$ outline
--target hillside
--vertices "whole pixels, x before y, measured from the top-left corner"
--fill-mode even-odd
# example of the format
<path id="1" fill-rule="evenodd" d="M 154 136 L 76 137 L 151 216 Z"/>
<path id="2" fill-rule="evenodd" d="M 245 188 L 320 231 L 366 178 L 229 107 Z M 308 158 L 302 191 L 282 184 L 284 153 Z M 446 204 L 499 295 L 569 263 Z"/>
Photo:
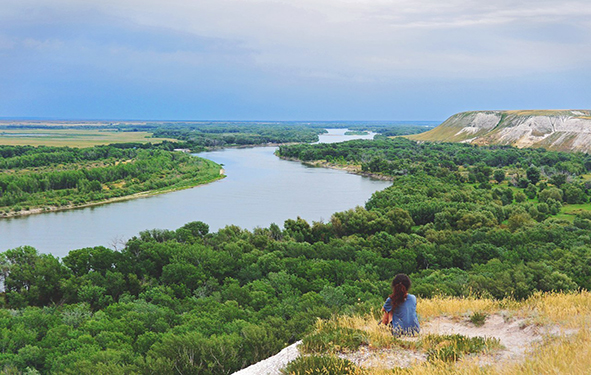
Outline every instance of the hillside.
<path id="1" fill-rule="evenodd" d="M 276 355 L 240 371 L 234 375 L 329 374 L 357 375 L 406 374 L 527 374 L 550 373 L 577 374 L 586 373 L 590 365 L 588 352 L 591 348 L 588 323 L 591 312 L 591 295 L 587 292 L 574 293 L 557 293 L 537 294 L 523 301 L 443 297 L 419 300 L 418 308 L 422 329 L 417 337 L 394 338 L 388 330 L 377 324 L 377 315 L 343 316 L 318 321 L 314 330 L 300 341 L 292 345 Z"/>
<path id="2" fill-rule="evenodd" d="M 550 150 L 561 151 L 574 151 L 591 152 L 591 111 L 587 110 L 525 110 L 523 111 L 482 111 L 464 112 L 453 115 L 439 126 L 424 133 L 409 136 L 410 139 L 425 141 L 437 141 L 470 143 L 482 145 L 500 144 L 521 147 L 542 147 Z"/>

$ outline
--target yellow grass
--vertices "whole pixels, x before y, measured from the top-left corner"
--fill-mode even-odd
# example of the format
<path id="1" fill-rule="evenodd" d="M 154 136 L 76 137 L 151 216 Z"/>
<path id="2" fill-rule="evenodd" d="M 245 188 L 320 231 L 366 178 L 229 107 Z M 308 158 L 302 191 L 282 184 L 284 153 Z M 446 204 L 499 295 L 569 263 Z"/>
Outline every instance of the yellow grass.
<path id="1" fill-rule="evenodd" d="M 557 326 L 563 331 L 570 330 L 575 333 L 569 336 L 565 334 L 557 338 L 548 338 L 534 349 L 523 362 L 509 362 L 502 366 L 483 366 L 478 364 L 476 359 L 468 358 L 453 364 L 423 362 L 406 369 L 390 370 L 375 369 L 359 370 L 358 374 L 403 374 L 416 375 L 439 374 L 497 374 L 501 375 L 520 374 L 591 374 L 591 293 L 586 291 L 575 293 L 539 293 L 524 301 L 480 299 L 473 298 L 438 297 L 430 299 L 419 299 L 417 308 L 422 321 L 442 316 L 453 317 L 465 317 L 476 311 L 481 311 L 489 314 L 501 312 L 528 319 L 534 324 Z M 339 325 L 365 331 L 370 339 L 370 346 L 387 347 L 393 338 L 388 330 L 376 324 L 376 318 L 372 315 L 338 317 Z"/>
<path id="2" fill-rule="evenodd" d="M 569 294 L 555 293 L 537 294 L 520 304 L 521 306 L 521 311 L 525 316 L 529 316 L 535 318 L 537 322 L 558 324 L 568 328 L 582 327 L 589 328 L 591 325 L 591 292 L 587 291 Z"/>
<path id="3" fill-rule="evenodd" d="M 497 300 L 482 298 L 437 297 L 432 299 L 422 299 L 416 308 L 420 317 L 427 320 L 436 316 L 460 317 L 476 312 L 496 313 L 502 310 L 512 312 L 517 316 L 534 318 L 540 323 L 552 323 L 566 325 L 579 324 L 582 317 L 591 317 L 591 292 L 583 291 L 577 293 L 538 293 L 526 300 L 519 302 L 511 299 Z"/>
<path id="4" fill-rule="evenodd" d="M 157 143 L 172 139 L 160 138 L 151 138 L 152 133 L 144 132 L 121 132 L 102 129 L 91 129 L 71 128 L 69 129 L 25 129 L 11 130 L 0 129 L 0 145 L 9 145 L 20 146 L 25 145 L 38 146 L 42 145 L 49 146 L 66 146 L 79 148 L 84 147 L 91 147 L 97 145 L 103 145 L 115 143 L 124 143 L 133 142 L 148 143 L 146 142 Z"/>
<path id="5" fill-rule="evenodd" d="M 396 371 L 388 370 L 370 370 L 363 373 L 376 375 L 397 374 L 419 375 L 484 374 L 513 375 L 560 374 L 591 374 L 591 332 L 587 329 L 583 329 L 578 333 L 569 338 L 563 337 L 539 346 L 524 362 L 511 364 L 500 367 L 481 367 L 473 360 L 466 360 L 452 365 L 445 363 L 421 363 L 409 369 L 401 369 Z"/>
<path id="6" fill-rule="evenodd" d="M 421 319 L 428 319 L 439 316 L 457 317 L 477 311 L 482 312 L 492 313 L 500 310 L 501 306 L 513 303 L 513 301 L 507 300 L 500 301 L 496 300 L 483 298 L 481 299 L 475 298 L 441 297 L 437 297 L 432 299 L 421 299 L 417 307 L 417 312 Z"/>

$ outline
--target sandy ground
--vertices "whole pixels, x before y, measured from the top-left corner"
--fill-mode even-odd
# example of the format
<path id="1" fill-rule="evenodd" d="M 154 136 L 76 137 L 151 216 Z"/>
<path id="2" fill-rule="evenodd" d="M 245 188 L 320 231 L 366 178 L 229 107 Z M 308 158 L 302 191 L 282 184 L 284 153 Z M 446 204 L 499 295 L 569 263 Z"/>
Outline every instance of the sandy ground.
<path id="1" fill-rule="evenodd" d="M 477 337 L 498 338 L 504 349 L 478 355 L 468 357 L 483 365 L 501 366 L 509 362 L 524 360 L 527 353 L 543 342 L 544 338 L 548 336 L 569 335 L 577 332 L 576 330 L 562 331 L 557 327 L 538 326 L 529 324 L 526 319 L 512 319 L 506 318 L 499 314 L 488 316 L 485 325 L 478 327 L 466 320 L 459 321 L 444 317 L 433 319 L 421 326 L 421 335 L 430 334 L 458 334 L 470 337 Z M 348 359 L 362 367 L 381 368 L 408 367 L 418 362 L 426 361 L 426 355 L 422 352 L 399 348 L 384 350 L 371 350 L 362 347 L 360 351 L 338 355 L 342 358 Z M 406 340 L 417 340 L 417 338 L 409 338 Z"/>
<path id="2" fill-rule="evenodd" d="M 424 323 L 421 329 L 421 335 L 430 334 L 459 334 L 470 337 L 478 336 L 492 338 L 498 338 L 503 348 L 496 351 L 469 357 L 484 365 L 502 366 L 508 362 L 522 361 L 530 350 L 542 343 L 545 337 L 549 336 L 568 335 L 576 333 L 576 330 L 562 331 L 557 327 L 540 326 L 532 325 L 525 319 L 513 319 L 507 318 L 500 314 L 495 314 L 488 317 L 485 324 L 479 327 L 475 326 L 467 320 L 455 320 L 445 317 L 436 318 Z M 347 359 L 362 367 L 370 368 L 391 369 L 397 367 L 409 367 L 416 363 L 426 361 L 426 355 L 422 352 L 400 348 L 386 349 L 371 349 L 362 346 L 358 351 L 350 353 L 340 353 L 339 357 Z M 277 375 L 285 365 L 299 356 L 297 348 L 299 342 L 286 348 L 276 355 L 240 371 L 235 373 L 241 375 Z M 417 340 L 417 338 L 409 338 L 406 340 Z"/>

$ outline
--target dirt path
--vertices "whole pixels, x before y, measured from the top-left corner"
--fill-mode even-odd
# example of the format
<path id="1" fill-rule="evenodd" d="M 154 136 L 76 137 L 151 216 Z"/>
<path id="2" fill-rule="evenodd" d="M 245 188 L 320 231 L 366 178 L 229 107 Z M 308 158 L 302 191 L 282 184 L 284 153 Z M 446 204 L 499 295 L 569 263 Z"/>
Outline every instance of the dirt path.
<path id="1" fill-rule="evenodd" d="M 543 340 L 546 336 L 569 335 L 575 333 L 575 330 L 567 331 L 562 331 L 557 327 L 546 327 L 531 325 L 524 319 L 505 319 L 501 314 L 495 314 L 488 317 L 484 325 L 478 327 L 466 320 L 462 321 L 453 320 L 446 317 L 439 317 L 431 320 L 421 326 L 421 335 L 430 334 L 446 335 L 451 334 L 458 334 L 469 337 L 476 337 L 497 338 L 504 348 L 493 352 L 469 356 L 483 365 L 490 365 L 501 366 L 509 362 L 524 360 L 527 353 Z M 408 367 L 416 363 L 426 361 L 426 355 L 422 352 L 400 348 L 373 350 L 362 348 L 354 353 L 341 354 L 340 357 L 348 359 L 362 367 L 381 368 Z M 408 340 L 414 341 L 418 338 L 409 338 Z"/>
<path id="2" fill-rule="evenodd" d="M 500 314 L 495 314 L 488 317 L 485 324 L 478 327 L 466 320 L 459 321 L 444 317 L 439 317 L 424 323 L 421 329 L 421 335 L 430 334 L 458 334 L 470 337 L 476 336 L 499 339 L 503 349 L 492 352 L 469 357 L 477 360 L 482 365 L 502 366 L 508 362 L 520 361 L 524 360 L 527 353 L 548 336 L 569 335 L 576 333 L 576 330 L 561 331 L 557 326 L 538 326 L 530 324 L 526 319 L 506 319 Z M 427 360 L 425 353 L 418 351 L 401 348 L 385 349 L 371 349 L 367 347 L 362 347 L 356 352 L 339 354 L 339 357 L 347 359 L 360 366 L 368 368 L 391 369 L 397 367 L 408 367 Z M 237 375 L 278 375 L 285 365 L 299 356 L 297 348 L 300 341 L 286 348 L 276 355 L 235 373 Z M 408 340 L 417 340 L 417 338 L 408 338 Z"/>

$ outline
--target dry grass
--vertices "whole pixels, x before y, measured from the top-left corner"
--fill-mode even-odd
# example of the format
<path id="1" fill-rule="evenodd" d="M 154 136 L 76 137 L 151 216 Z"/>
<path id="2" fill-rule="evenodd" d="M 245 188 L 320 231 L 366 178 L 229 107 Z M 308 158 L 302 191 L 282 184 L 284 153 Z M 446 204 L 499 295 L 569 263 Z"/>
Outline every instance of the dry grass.
<path id="1" fill-rule="evenodd" d="M 70 128 L 72 129 L 26 129 L 10 130 L 0 129 L 0 145 L 7 145 L 20 146 L 25 145 L 38 146 L 42 145 L 47 146 L 66 146 L 79 148 L 84 147 L 91 147 L 97 145 L 103 145 L 117 143 L 124 143 L 135 142 L 144 143 L 148 142 L 157 143 L 171 139 L 159 138 L 151 138 L 152 134 L 147 132 L 123 132 L 93 129 Z"/>
<path id="2" fill-rule="evenodd" d="M 421 319 L 427 320 L 434 317 L 445 316 L 455 318 L 470 314 L 474 312 L 480 312 L 493 313 L 505 308 L 510 308 L 515 306 L 516 302 L 511 300 L 496 300 L 484 298 L 476 298 L 470 297 L 466 298 L 450 297 L 438 297 L 431 299 L 422 299 L 417 307 L 417 312 Z"/>
<path id="3" fill-rule="evenodd" d="M 503 311 L 510 313 L 516 316 L 531 318 L 538 324 L 547 324 L 552 323 L 567 327 L 574 325 L 579 327 L 582 318 L 591 316 L 591 292 L 584 291 L 577 293 L 538 293 L 523 301 L 516 301 L 512 299 L 497 300 L 482 298 L 437 297 L 432 299 L 421 299 L 417 308 L 419 316 L 424 320 L 428 320 L 433 317 L 444 316 L 455 318 L 465 317 L 475 312 L 496 313 Z"/>
<path id="4" fill-rule="evenodd" d="M 583 328 L 588 329 L 591 325 L 591 292 L 587 291 L 583 291 L 579 293 L 571 293 L 567 294 L 561 293 L 555 293 L 537 294 L 520 304 L 520 308 L 519 312 L 526 316 L 533 318 L 537 324 L 557 324 L 565 328 Z"/>
<path id="5" fill-rule="evenodd" d="M 582 330 L 577 334 L 571 337 L 563 337 L 539 346 L 524 362 L 511 364 L 500 367 L 481 367 L 476 360 L 465 360 L 452 365 L 444 362 L 434 363 L 425 362 L 408 369 L 390 370 L 368 370 L 366 374 L 378 375 L 395 374 L 421 375 L 482 374 L 515 375 L 556 374 L 591 374 L 591 333 L 588 328 Z"/>
<path id="6" fill-rule="evenodd" d="M 340 326 L 363 331 L 365 334 L 365 338 L 370 347 L 379 348 L 386 348 L 395 346 L 395 341 L 393 341 L 391 331 L 386 326 L 377 324 L 377 320 L 371 314 L 366 316 L 345 316 L 337 318 Z"/>
<path id="7" fill-rule="evenodd" d="M 505 363 L 503 366 L 485 365 L 476 358 L 468 357 L 455 363 L 441 362 L 436 361 L 417 363 L 406 369 L 366 369 L 350 373 L 379 374 L 491 374 L 578 374 L 591 373 L 591 293 L 586 291 L 575 293 L 539 293 L 524 301 L 469 298 L 439 297 L 419 300 L 418 313 L 423 321 L 445 316 L 451 318 L 465 318 L 475 311 L 491 314 L 501 314 L 527 319 L 531 324 L 555 328 L 562 335 L 557 337 L 545 337 L 545 341 L 534 347 L 525 360 Z M 388 330 L 376 324 L 376 318 L 372 315 L 341 317 L 337 319 L 340 326 L 365 331 L 369 347 L 384 348 L 393 344 L 392 336 Z"/>
<path id="8" fill-rule="evenodd" d="M 571 337 L 562 337 L 537 348 L 525 362 L 512 365 L 504 368 L 497 372 L 500 374 L 587 374 L 591 373 L 591 332 L 588 326 L 584 329 L 581 329 L 577 334 Z"/>

